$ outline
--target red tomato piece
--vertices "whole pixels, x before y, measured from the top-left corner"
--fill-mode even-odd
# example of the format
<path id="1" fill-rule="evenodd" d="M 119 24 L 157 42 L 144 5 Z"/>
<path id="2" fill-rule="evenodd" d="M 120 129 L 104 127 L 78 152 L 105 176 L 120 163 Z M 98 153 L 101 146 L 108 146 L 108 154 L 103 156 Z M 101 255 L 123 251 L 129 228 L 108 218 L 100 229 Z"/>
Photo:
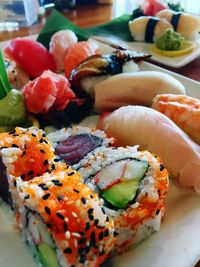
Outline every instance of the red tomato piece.
<path id="1" fill-rule="evenodd" d="M 35 78 L 42 74 L 43 71 L 48 70 L 55 71 L 56 69 L 54 60 L 52 56 L 46 48 L 40 43 L 36 41 L 28 39 L 22 38 L 17 38 L 10 41 L 9 42 L 4 51 L 6 55 L 7 55 L 12 59 L 18 63 L 22 68 L 31 78 Z"/>
<path id="2" fill-rule="evenodd" d="M 22 90 L 22 94 L 23 94 L 25 99 L 26 105 L 28 111 L 34 113 L 46 113 L 50 110 L 63 110 L 67 106 L 70 101 L 76 97 L 73 91 L 71 90 L 69 81 L 62 75 L 56 74 L 50 71 L 45 71 L 42 75 L 35 79 L 36 80 L 31 81 L 24 86 Z"/>

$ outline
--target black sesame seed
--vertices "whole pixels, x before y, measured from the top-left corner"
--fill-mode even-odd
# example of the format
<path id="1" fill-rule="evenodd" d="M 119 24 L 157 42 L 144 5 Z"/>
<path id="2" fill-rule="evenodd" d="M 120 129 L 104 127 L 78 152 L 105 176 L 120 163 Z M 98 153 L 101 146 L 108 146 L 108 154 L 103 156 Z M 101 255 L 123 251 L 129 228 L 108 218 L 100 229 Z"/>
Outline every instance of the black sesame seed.
<path id="1" fill-rule="evenodd" d="M 46 223 L 46 226 L 49 228 L 53 227 L 52 226 L 52 224 L 48 223 Z"/>
<path id="2" fill-rule="evenodd" d="M 74 189 L 72 190 L 76 193 L 80 193 L 80 191 L 76 189 Z"/>
<path id="3" fill-rule="evenodd" d="M 21 174 L 21 178 L 23 181 L 26 177 L 26 175 L 25 174 Z"/>
<path id="4" fill-rule="evenodd" d="M 94 216 L 90 214 L 89 217 L 89 218 L 92 222 L 94 220 Z"/>
<path id="5" fill-rule="evenodd" d="M 34 133 L 30 134 L 34 137 L 36 137 L 36 135 Z"/>
<path id="6" fill-rule="evenodd" d="M 118 236 L 120 234 L 118 232 L 114 231 L 113 234 L 114 237 Z"/>
<path id="7" fill-rule="evenodd" d="M 75 172 L 73 171 L 69 173 L 68 172 L 68 176 L 70 176 L 74 175 Z"/>
<path id="8" fill-rule="evenodd" d="M 104 236 L 106 237 L 109 236 L 109 230 L 107 228 L 104 232 Z"/>
<path id="9" fill-rule="evenodd" d="M 81 256 L 80 254 L 80 258 L 79 262 L 82 264 L 84 264 L 86 260 L 86 255 L 82 254 Z"/>
<path id="10" fill-rule="evenodd" d="M 46 160 L 48 159 L 44 160 L 43 165 L 46 165 L 44 166 L 48 165 L 48 160 Z"/>
<path id="11" fill-rule="evenodd" d="M 46 200 L 50 197 L 50 193 L 46 193 L 48 194 L 43 195 L 42 199 L 45 200 Z"/>
<path id="12" fill-rule="evenodd" d="M 96 218 L 94 221 L 94 226 L 97 226 L 99 222 L 98 218 L 97 220 Z"/>
<path id="13" fill-rule="evenodd" d="M 158 208 L 156 211 L 156 215 L 158 215 L 160 211 Z"/>
<path id="14" fill-rule="evenodd" d="M 81 238 L 78 242 L 79 245 L 83 244 L 88 240 L 85 238 Z"/>
<path id="15" fill-rule="evenodd" d="M 29 176 L 33 175 L 35 173 L 33 172 L 35 171 L 31 170 L 26 174 Z"/>
<path id="16" fill-rule="evenodd" d="M 88 231 L 90 228 L 90 222 L 87 222 L 85 227 L 85 231 Z"/>
<path id="17" fill-rule="evenodd" d="M 103 240 L 104 234 L 102 230 L 99 234 L 99 240 Z"/>
<path id="18" fill-rule="evenodd" d="M 66 222 L 65 223 L 64 221 L 63 226 L 65 233 L 68 229 L 68 226 Z"/>
<path id="19" fill-rule="evenodd" d="M 99 255 L 102 256 L 106 253 L 104 252 L 106 251 L 102 250 Z"/>
<path id="20" fill-rule="evenodd" d="M 72 249 L 69 247 L 67 248 L 65 248 L 63 252 L 67 254 L 71 254 L 72 253 Z"/>
<path id="21" fill-rule="evenodd" d="M 16 131 L 14 129 L 12 132 L 11 130 L 8 134 L 12 135 L 13 133 L 14 135 Z"/>
<path id="22" fill-rule="evenodd" d="M 106 227 L 102 226 L 99 226 L 98 224 L 97 229 L 104 229 Z"/>
<path id="23" fill-rule="evenodd" d="M 90 195 L 90 198 L 93 199 L 94 198 L 93 195 Z"/>
<path id="24" fill-rule="evenodd" d="M 57 186 L 62 186 L 62 183 L 59 181 L 55 179 L 52 179 L 54 180 L 50 180 Z"/>
<path id="25" fill-rule="evenodd" d="M 160 167 L 160 171 L 163 171 L 165 169 L 164 165 L 161 164 Z"/>
<path id="26" fill-rule="evenodd" d="M 54 162 L 59 162 L 61 160 L 57 158 L 56 159 L 55 157 Z"/>
<path id="27" fill-rule="evenodd" d="M 62 195 L 58 195 L 58 197 L 57 198 L 59 202 L 62 200 Z"/>
<path id="28" fill-rule="evenodd" d="M 95 209 L 92 208 L 88 209 L 88 214 L 92 214 L 94 210 Z"/>
<path id="29" fill-rule="evenodd" d="M 42 149 L 40 149 L 40 152 L 44 154 L 47 153 Z"/>
<path id="30" fill-rule="evenodd" d="M 13 137 L 15 137 L 19 136 L 19 134 L 13 134 Z"/>
<path id="31" fill-rule="evenodd" d="M 96 244 L 95 233 L 94 230 L 91 234 L 90 239 L 90 245 L 94 247 Z"/>
<path id="32" fill-rule="evenodd" d="M 44 139 L 43 138 L 43 142 L 47 144 L 49 143 Z"/>
<path id="33" fill-rule="evenodd" d="M 19 147 L 15 144 L 12 144 L 13 149 L 14 148 L 18 148 Z"/>
<path id="34" fill-rule="evenodd" d="M 51 166 L 51 170 L 55 170 L 55 165 L 53 163 Z"/>
<path id="35" fill-rule="evenodd" d="M 42 138 L 38 141 L 41 143 L 43 143 L 44 139 Z"/>
<path id="36" fill-rule="evenodd" d="M 58 212 L 56 212 L 57 217 L 63 220 L 64 220 L 65 217 L 60 213 Z"/>
<path id="37" fill-rule="evenodd" d="M 85 252 L 86 254 L 89 253 L 90 249 L 90 246 L 86 246 L 85 248 Z"/>
<path id="38" fill-rule="evenodd" d="M 25 200 L 26 198 L 26 200 L 30 198 L 29 194 L 28 196 L 27 194 L 24 198 Z"/>
<path id="39" fill-rule="evenodd" d="M 22 156 L 26 155 L 26 151 L 23 151 Z"/>
<path id="40" fill-rule="evenodd" d="M 45 212 L 49 215 L 51 215 L 51 211 L 49 207 L 46 206 L 45 208 Z"/>
<path id="41" fill-rule="evenodd" d="M 107 216 L 106 218 L 106 222 L 109 222 L 109 217 Z"/>
<path id="42" fill-rule="evenodd" d="M 44 133 L 43 132 L 42 137 L 46 137 L 46 134 Z"/>
<path id="43" fill-rule="evenodd" d="M 14 182 L 14 185 L 16 188 L 17 184 L 16 179 Z"/>
<path id="44" fill-rule="evenodd" d="M 101 210 L 102 209 L 103 214 L 105 214 L 105 210 L 102 206 Z"/>
<path id="45" fill-rule="evenodd" d="M 84 236 L 86 234 L 83 232 L 77 232 L 82 236 Z"/>
<path id="46" fill-rule="evenodd" d="M 83 204 L 86 204 L 86 199 L 82 197 L 81 200 Z"/>

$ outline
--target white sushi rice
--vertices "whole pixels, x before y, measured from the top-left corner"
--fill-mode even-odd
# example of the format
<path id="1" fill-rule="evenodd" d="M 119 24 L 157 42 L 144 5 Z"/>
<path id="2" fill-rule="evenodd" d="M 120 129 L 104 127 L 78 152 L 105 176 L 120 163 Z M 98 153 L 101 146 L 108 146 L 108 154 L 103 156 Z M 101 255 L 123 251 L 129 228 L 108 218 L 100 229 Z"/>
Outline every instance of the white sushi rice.
<path id="1" fill-rule="evenodd" d="M 90 128 L 81 126 L 75 126 L 71 128 L 64 128 L 62 129 L 48 134 L 48 137 L 52 143 L 52 144 L 54 148 L 57 144 L 58 143 L 64 141 L 71 136 L 73 136 L 83 134 L 91 134 L 103 139 L 102 146 L 108 147 L 106 146 L 108 146 L 114 142 L 114 139 L 112 138 L 107 138 L 106 133 L 100 130 L 91 130 Z"/>
<path id="2" fill-rule="evenodd" d="M 139 69 L 139 65 L 137 64 L 133 61 L 127 61 L 122 67 L 122 72 L 125 73 L 130 73 L 137 72 L 141 69 Z"/>

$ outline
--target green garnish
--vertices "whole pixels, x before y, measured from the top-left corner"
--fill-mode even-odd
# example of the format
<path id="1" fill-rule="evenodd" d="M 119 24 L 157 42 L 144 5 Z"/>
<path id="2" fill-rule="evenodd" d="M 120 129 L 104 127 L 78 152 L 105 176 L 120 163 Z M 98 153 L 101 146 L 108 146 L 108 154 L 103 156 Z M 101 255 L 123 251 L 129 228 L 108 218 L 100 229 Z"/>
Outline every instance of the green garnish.
<path id="1" fill-rule="evenodd" d="M 170 2 L 168 3 L 168 7 L 172 10 L 176 12 L 184 12 L 185 11 L 183 7 L 182 8 L 181 3 L 177 2 L 178 3 Z"/>
<path id="2" fill-rule="evenodd" d="M 0 99 L 4 98 L 7 94 L 7 93 L 11 91 L 11 87 L 8 79 L 5 67 L 5 65 L 1 50 L 0 51 Z"/>
<path id="3" fill-rule="evenodd" d="M 184 41 L 185 40 L 183 36 L 176 32 L 172 29 L 167 29 L 160 37 L 155 43 L 156 47 L 162 50 L 173 51 L 180 49 Z"/>

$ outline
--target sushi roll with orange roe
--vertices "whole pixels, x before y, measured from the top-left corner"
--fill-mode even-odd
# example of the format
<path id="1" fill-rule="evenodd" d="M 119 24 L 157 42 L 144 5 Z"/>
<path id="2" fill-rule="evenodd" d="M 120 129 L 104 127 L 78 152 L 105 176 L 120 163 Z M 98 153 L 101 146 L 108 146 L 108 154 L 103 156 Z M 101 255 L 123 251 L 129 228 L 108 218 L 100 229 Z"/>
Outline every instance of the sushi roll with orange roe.
<path id="1" fill-rule="evenodd" d="M 17 127 L 14 131 L 7 133 L 0 133 L 0 156 L 1 160 L 0 165 L 1 172 L 0 187 L 0 196 L 7 202 L 11 203 L 11 197 L 9 191 L 9 187 L 11 191 L 15 187 L 15 183 L 16 177 L 21 177 L 22 180 L 27 181 L 31 179 L 36 176 L 39 176 L 50 170 L 54 169 L 57 160 L 54 154 L 54 150 L 50 143 L 48 138 L 44 132 L 35 128 L 31 128 L 27 129 Z"/>
<path id="2" fill-rule="evenodd" d="M 168 173 L 159 158 L 147 151 L 138 151 L 138 146 L 128 147 L 105 147 L 106 135 L 103 139 L 103 132 L 99 131 L 91 131 L 90 142 L 86 142 L 86 137 L 89 133 L 87 128 L 83 128 L 80 135 L 81 127 L 76 133 L 77 127 L 67 131 L 61 130 L 56 133 L 49 134 L 50 139 L 55 143 L 57 138 L 57 142 L 55 149 L 56 153 L 64 160 L 71 163 L 73 168 L 81 174 L 83 180 L 93 191 L 97 193 L 102 200 L 105 211 L 109 218 L 113 218 L 115 228 L 119 234 L 117 237 L 116 250 L 120 253 L 129 248 L 134 246 L 147 237 L 153 232 L 159 230 L 165 212 L 166 204 L 166 197 L 168 190 Z M 100 144 L 89 151 L 82 151 L 84 147 L 91 147 L 91 141 L 98 140 L 100 132 L 102 140 Z M 66 139 L 61 141 L 60 137 L 62 132 L 62 138 L 66 137 Z M 73 146 L 73 155 L 69 153 Z M 76 145 L 78 141 L 79 146 Z"/>
<path id="3" fill-rule="evenodd" d="M 65 164 L 60 163 L 62 169 L 55 170 L 50 173 L 45 173 L 43 176 L 37 177 L 27 182 L 20 179 L 17 182 L 17 188 L 22 207 L 26 206 L 26 209 L 20 209 L 23 223 L 23 234 L 29 246 L 32 250 L 40 264 L 45 267 L 54 266 L 87 266 L 96 267 L 103 263 L 108 256 L 115 243 L 117 234 L 114 230 L 114 225 L 113 220 L 106 215 L 99 197 L 89 189 L 87 185 L 81 182 L 81 176 Z M 62 166 L 66 166 L 64 170 Z"/>

